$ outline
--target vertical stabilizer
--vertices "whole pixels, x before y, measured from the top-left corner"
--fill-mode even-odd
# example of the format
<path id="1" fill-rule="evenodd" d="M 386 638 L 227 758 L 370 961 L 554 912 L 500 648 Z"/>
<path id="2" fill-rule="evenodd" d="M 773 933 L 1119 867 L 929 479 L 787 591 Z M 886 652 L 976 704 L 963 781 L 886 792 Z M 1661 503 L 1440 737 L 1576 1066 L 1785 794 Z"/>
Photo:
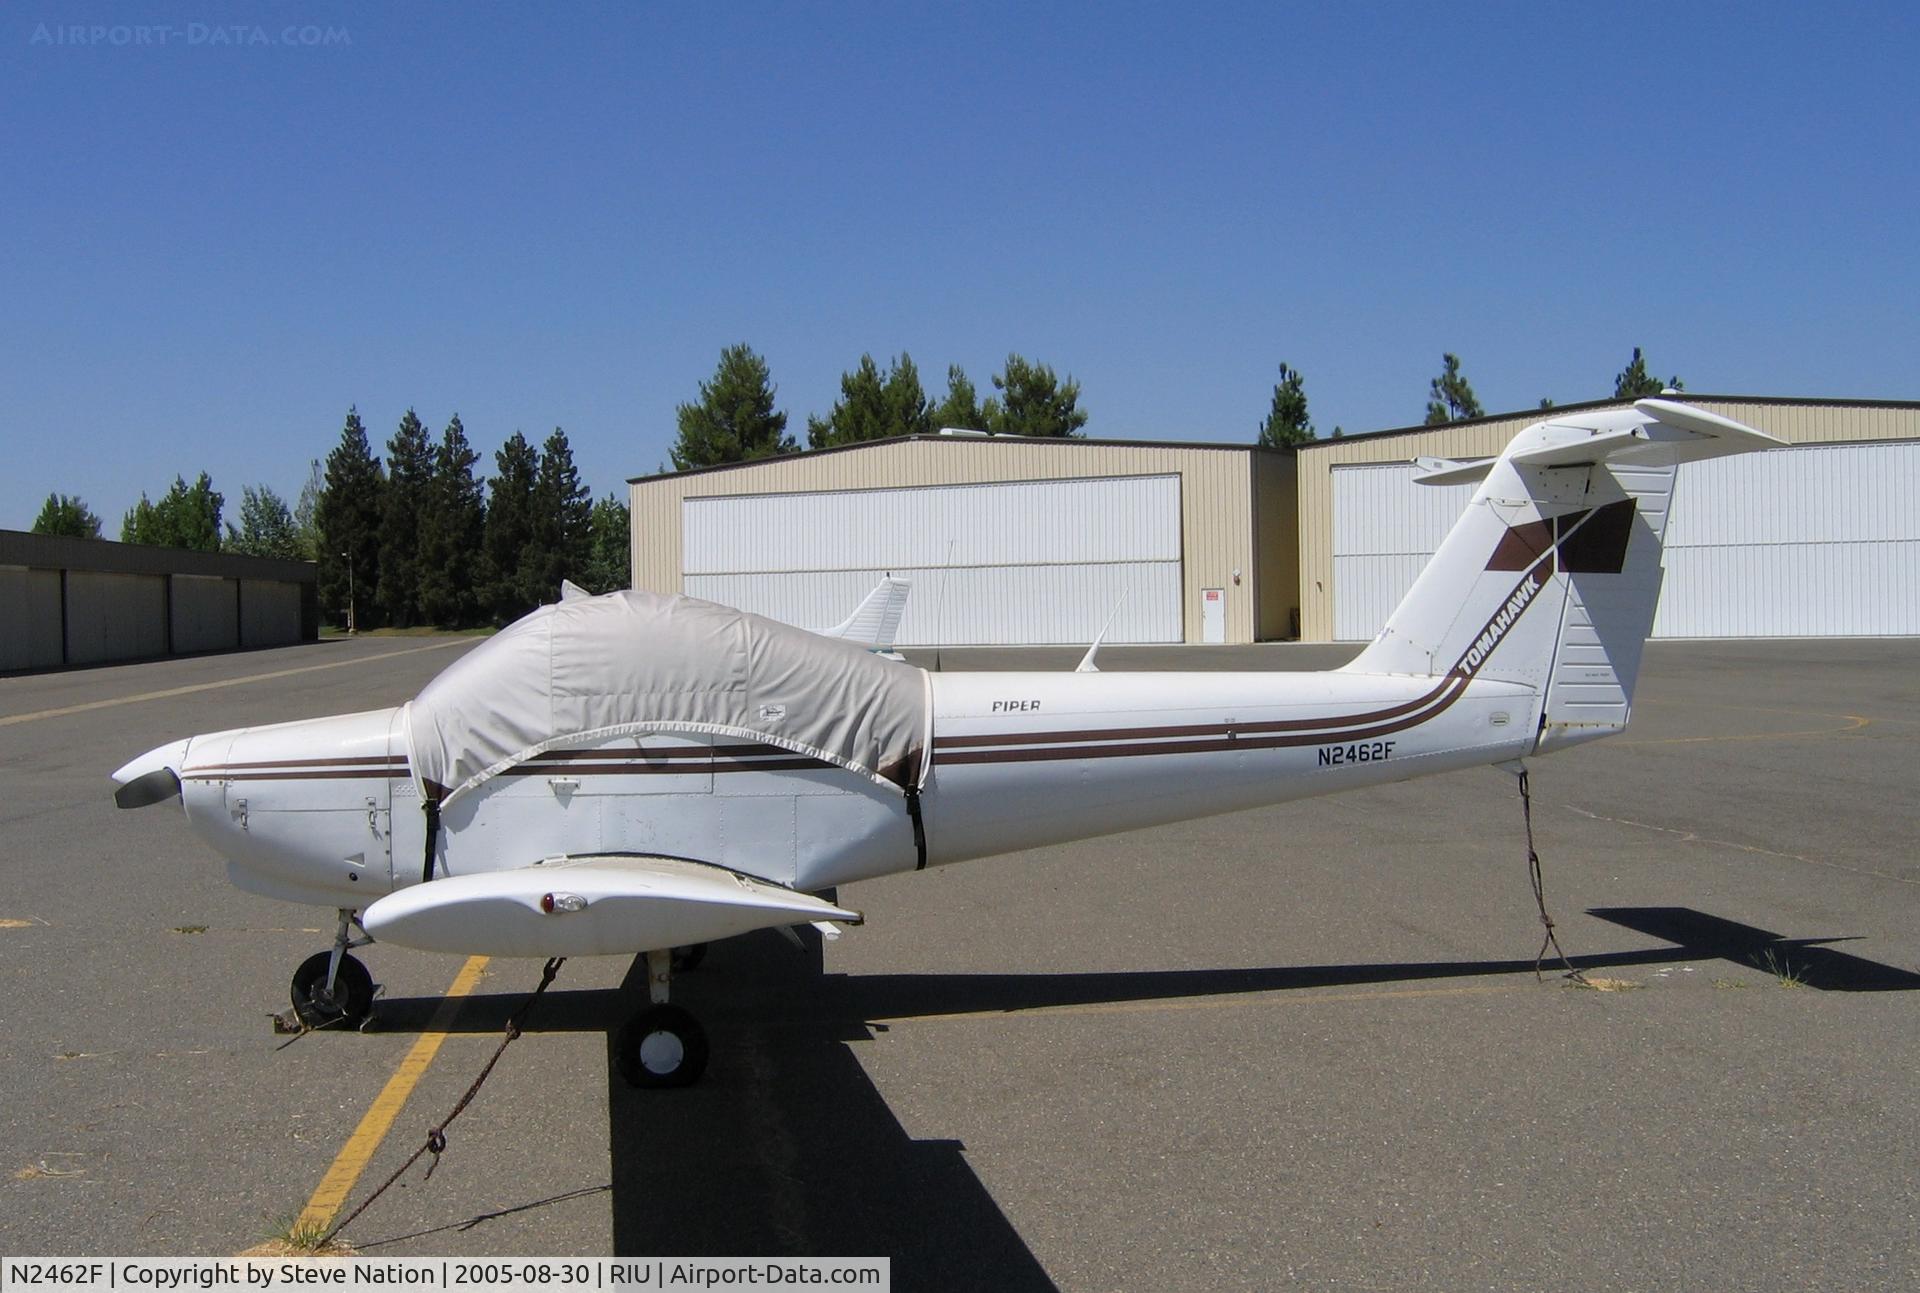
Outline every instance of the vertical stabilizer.
<path id="1" fill-rule="evenodd" d="M 911 586 L 911 581 L 887 576 L 882 579 L 848 618 L 833 628 L 817 630 L 821 635 L 846 639 L 871 648 L 893 647 Z"/>
<path id="2" fill-rule="evenodd" d="M 1544 421 L 1524 429 L 1491 463 L 1433 464 L 1417 479 L 1444 484 L 1485 474 L 1468 507 L 1378 636 L 1345 671 L 1502 679 L 1536 689 L 1537 753 L 1618 731 L 1626 725 L 1644 642 L 1652 624 L 1661 585 L 1660 551 L 1679 462 L 1780 445 L 1780 441 L 1736 423 L 1670 401 L 1648 399 L 1630 408 Z"/>

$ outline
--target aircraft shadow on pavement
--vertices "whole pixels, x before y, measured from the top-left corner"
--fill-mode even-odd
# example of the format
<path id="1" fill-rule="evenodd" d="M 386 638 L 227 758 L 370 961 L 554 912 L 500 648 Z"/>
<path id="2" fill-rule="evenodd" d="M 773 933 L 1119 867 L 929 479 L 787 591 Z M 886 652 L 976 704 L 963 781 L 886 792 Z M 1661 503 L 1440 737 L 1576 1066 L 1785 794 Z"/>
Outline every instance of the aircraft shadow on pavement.
<path id="1" fill-rule="evenodd" d="M 1834 950 L 1829 944 L 1852 940 L 1845 938 L 1796 939 L 1684 907 L 1655 907 L 1647 908 L 1590 908 L 1588 914 L 1676 945 L 1686 959 L 1722 959 L 1780 975 L 1791 974 L 1806 986 L 1828 991 L 1906 991 L 1920 988 L 1920 974 Z"/>
<path id="2" fill-rule="evenodd" d="M 714 1059 L 705 1076 L 691 1089 L 648 1092 L 628 1088 L 617 1072 L 609 1033 L 608 1068 L 614 1247 L 618 1254 L 889 1256 L 897 1288 L 1053 1289 L 1054 1284 L 972 1169 L 958 1140 L 916 1139 L 897 1119 L 847 1043 L 871 1037 L 863 1020 L 823 1002 L 820 940 L 809 929 L 804 954 L 775 935 L 752 935 L 715 945 L 700 972 L 675 978 L 675 1000 L 700 1017 L 714 1041 Z M 621 1020 L 646 1003 L 644 960 L 627 975 Z"/>
<path id="3" fill-rule="evenodd" d="M 750 935 L 716 944 L 699 971 L 674 977 L 674 1000 L 700 1018 L 714 1044 L 714 1059 L 700 1083 L 685 1090 L 643 1091 L 630 1088 L 618 1072 L 613 1040 L 622 1024 L 648 1002 L 645 958 L 636 958 L 619 990 L 564 992 L 564 974 L 525 1021 L 525 1032 L 602 1031 L 606 1032 L 613 1253 L 618 1255 L 889 1256 L 897 1288 L 1052 1290 L 1056 1286 L 968 1164 L 960 1141 L 914 1138 L 895 1117 L 847 1044 L 873 1035 L 861 1015 L 845 1011 L 859 997 L 825 991 L 819 937 L 808 929 L 804 953 L 773 934 Z M 498 1031 L 526 996 L 495 993 L 466 999 L 451 1029 L 464 1033 Z M 382 1000 L 376 1014 L 383 1032 L 427 1029 L 437 999 Z"/>
<path id="4" fill-rule="evenodd" d="M 1045 1289 L 1055 1286 L 969 1165 L 959 1141 L 914 1138 L 894 1115 L 850 1048 L 886 1020 L 1524 973 L 1532 959 L 1066 974 L 824 974 L 818 937 L 807 930 L 805 953 L 769 933 L 716 944 L 701 971 L 675 977 L 675 1000 L 701 1018 L 715 1044 L 715 1059 L 703 1080 L 690 1090 L 631 1090 L 617 1072 L 612 1037 L 647 1000 L 644 958 L 637 958 L 619 990 L 552 991 L 525 1023 L 528 1032 L 605 1031 L 614 1252 L 621 1255 L 889 1255 L 902 1287 Z M 1589 914 L 1671 946 L 1572 957 L 1575 967 L 1592 971 L 1718 959 L 1767 972 L 1789 970 L 1810 988 L 1845 991 L 1900 991 L 1920 988 L 1919 974 L 1833 950 L 1834 939 L 1795 939 L 1684 907 L 1591 908 Z M 451 1029 L 462 1032 L 498 1031 L 525 995 L 490 994 L 466 999 Z M 384 1000 L 377 1011 L 383 1031 L 425 1030 L 439 998 Z"/>
<path id="5" fill-rule="evenodd" d="M 729 1045 L 736 1031 L 803 1028 L 843 1042 L 867 1037 L 869 1021 L 1122 1003 L 1524 973 L 1536 968 L 1533 959 L 1335 964 L 1270 967 L 1070 973 L 825 975 L 817 949 L 802 955 L 771 935 L 753 935 L 716 945 L 717 965 L 675 979 L 675 1000 L 721 1026 L 709 1030 Z M 1789 970 L 1808 987 L 1834 991 L 1906 991 L 1920 989 L 1920 974 L 1835 950 L 1831 945 L 1851 938 L 1793 938 L 1685 907 L 1589 908 L 1589 915 L 1665 942 L 1671 946 L 1572 956 L 1569 963 L 1583 972 L 1719 960 L 1770 973 Z M 612 1030 L 644 1003 L 644 977 L 638 959 L 620 991 L 553 992 L 527 1025 L 528 1032 Z M 462 1033 L 498 1031 L 524 995 L 488 994 L 468 998 L 449 1030 Z M 383 999 L 376 1012 L 383 1031 L 422 1031 L 441 1002 L 439 998 Z M 1539 964 L 1544 973 L 1561 969 L 1551 958 Z"/>

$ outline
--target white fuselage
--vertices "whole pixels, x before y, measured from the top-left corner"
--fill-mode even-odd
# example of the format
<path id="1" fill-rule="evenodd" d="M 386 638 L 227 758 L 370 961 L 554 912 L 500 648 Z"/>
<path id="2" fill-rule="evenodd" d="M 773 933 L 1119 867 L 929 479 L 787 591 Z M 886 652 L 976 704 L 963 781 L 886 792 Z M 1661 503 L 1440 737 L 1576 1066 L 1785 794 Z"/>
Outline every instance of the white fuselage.
<path id="1" fill-rule="evenodd" d="M 938 865 L 1516 758 L 1533 749 L 1539 706 L 1534 688 L 1505 681 L 1336 673 L 1053 673 L 931 674 L 932 740 L 921 803 L 926 865 Z M 808 892 L 921 865 L 907 802 L 890 786 L 779 748 L 716 737 L 650 735 L 546 751 L 448 805 L 435 844 L 435 875 L 454 876 L 517 868 L 560 856 L 619 853 L 699 859 Z M 180 772 L 185 809 L 194 827 L 226 857 L 239 887 L 282 899 L 356 909 L 424 877 L 427 824 L 408 759 L 403 712 L 400 708 L 200 736 L 161 751 Z"/>

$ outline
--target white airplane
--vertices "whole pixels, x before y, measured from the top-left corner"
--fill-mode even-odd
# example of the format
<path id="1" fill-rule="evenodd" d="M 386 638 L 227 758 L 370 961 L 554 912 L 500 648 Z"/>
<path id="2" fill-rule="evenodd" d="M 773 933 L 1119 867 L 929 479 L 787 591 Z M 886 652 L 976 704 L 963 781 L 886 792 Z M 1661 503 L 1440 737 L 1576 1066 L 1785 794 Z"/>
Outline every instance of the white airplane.
<path id="1" fill-rule="evenodd" d="M 833 627 L 812 630 L 821 635 L 858 643 L 868 649 L 897 660 L 903 658 L 893 653 L 899 625 L 912 587 L 911 581 L 894 577 L 890 573 L 882 578 L 848 617 Z M 561 602 L 581 601 L 594 595 L 568 580 L 563 580 L 560 595 Z"/>
<path id="2" fill-rule="evenodd" d="M 816 630 L 821 635 L 856 642 L 871 650 L 898 660 L 900 656 L 892 654 L 900 624 L 912 585 L 911 581 L 894 577 L 885 575 L 848 618 L 834 627 Z"/>
<path id="3" fill-rule="evenodd" d="M 230 879 L 246 891 L 337 910 L 335 943 L 299 967 L 292 998 L 309 1022 L 364 1017 L 374 994 L 369 972 L 347 951 L 373 940 L 450 953 L 535 957 L 646 953 L 654 1001 L 619 1033 L 620 1068 L 636 1086 L 680 1086 L 699 1077 L 709 1050 L 699 1023 L 667 1000 L 673 951 L 756 929 L 862 920 L 819 893 L 860 879 L 1482 765 L 1509 764 L 1623 730 L 1660 587 L 1659 549 L 1678 462 L 1780 445 L 1764 433 L 1666 399 L 1642 399 L 1631 409 L 1549 418 L 1524 430 L 1493 461 L 1423 464 L 1428 482 L 1482 481 L 1469 506 L 1377 638 L 1345 668 L 1323 673 L 930 673 L 840 641 L 703 601 L 626 591 L 538 609 L 454 662 L 406 706 L 190 737 L 148 752 L 114 773 L 117 803 L 129 808 L 181 797 L 189 824 L 227 859 Z"/>

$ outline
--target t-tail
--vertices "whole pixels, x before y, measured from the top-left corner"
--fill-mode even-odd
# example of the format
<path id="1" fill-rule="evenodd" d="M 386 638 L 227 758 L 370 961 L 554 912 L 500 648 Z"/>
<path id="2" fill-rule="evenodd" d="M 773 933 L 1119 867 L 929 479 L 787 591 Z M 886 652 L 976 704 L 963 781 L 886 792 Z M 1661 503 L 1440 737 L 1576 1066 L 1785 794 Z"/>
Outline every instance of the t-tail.
<path id="1" fill-rule="evenodd" d="M 1651 629 L 1662 582 L 1660 553 L 1679 462 L 1783 446 L 1781 441 L 1744 425 L 1665 399 L 1642 399 L 1631 408 L 1551 418 L 1526 428 L 1496 458 L 1473 462 L 1421 461 L 1420 483 L 1480 483 L 1467 508 L 1378 636 L 1343 672 L 1496 679 L 1529 685 L 1536 695 L 1534 753 L 1545 753 L 1624 729 L 1646 639 Z"/>

